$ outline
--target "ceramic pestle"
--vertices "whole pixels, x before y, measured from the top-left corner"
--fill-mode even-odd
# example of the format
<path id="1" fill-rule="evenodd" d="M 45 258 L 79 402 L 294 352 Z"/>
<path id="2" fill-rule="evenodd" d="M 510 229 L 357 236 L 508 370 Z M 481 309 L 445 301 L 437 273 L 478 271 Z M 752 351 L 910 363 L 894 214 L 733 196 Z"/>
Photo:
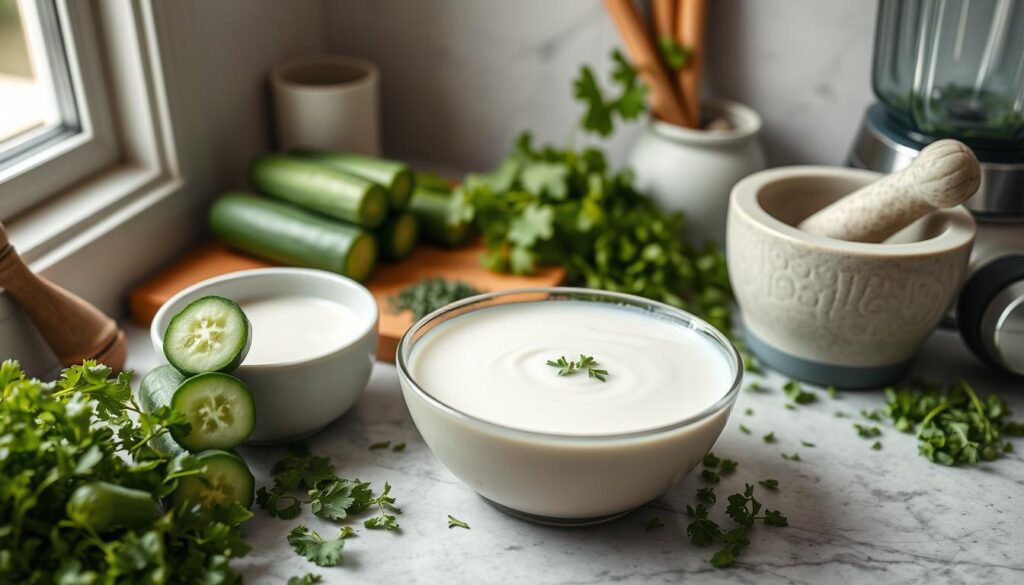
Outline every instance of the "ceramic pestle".
<path id="1" fill-rule="evenodd" d="M 954 207 L 967 199 L 975 193 L 980 183 L 980 166 L 973 152 L 964 144 L 956 140 L 946 139 L 937 141 L 924 148 L 906 169 L 889 175 L 842 198 L 804 220 L 797 226 L 803 231 L 844 241 L 880 243 L 921 217 L 937 209 Z"/>
<path id="2" fill-rule="evenodd" d="M 0 223 L 0 286 L 22 306 L 49 346 L 64 365 L 78 364 L 87 359 L 94 359 L 110 367 L 116 372 L 123 368 L 126 356 L 126 343 L 124 334 L 113 320 L 85 300 L 33 273 L 10 244 L 6 232 Z"/>

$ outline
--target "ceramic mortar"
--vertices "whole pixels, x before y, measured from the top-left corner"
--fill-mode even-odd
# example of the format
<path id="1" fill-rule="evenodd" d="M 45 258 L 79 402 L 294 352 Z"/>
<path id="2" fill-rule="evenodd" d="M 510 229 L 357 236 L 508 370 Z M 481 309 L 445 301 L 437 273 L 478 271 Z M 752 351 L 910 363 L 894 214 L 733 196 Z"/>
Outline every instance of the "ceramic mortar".
<path id="1" fill-rule="evenodd" d="M 915 351 L 938 323 L 955 296 L 966 269 L 975 231 L 974 219 L 962 206 L 934 212 L 916 221 L 882 243 L 847 242 L 804 232 L 795 227 L 807 217 L 847 194 L 884 176 L 878 173 L 852 169 L 807 166 L 779 168 L 755 173 L 738 182 L 732 190 L 727 225 L 727 257 L 732 285 L 742 312 L 749 347 L 761 361 L 785 374 L 809 382 L 848 388 L 875 387 L 893 382 L 904 376 Z"/>

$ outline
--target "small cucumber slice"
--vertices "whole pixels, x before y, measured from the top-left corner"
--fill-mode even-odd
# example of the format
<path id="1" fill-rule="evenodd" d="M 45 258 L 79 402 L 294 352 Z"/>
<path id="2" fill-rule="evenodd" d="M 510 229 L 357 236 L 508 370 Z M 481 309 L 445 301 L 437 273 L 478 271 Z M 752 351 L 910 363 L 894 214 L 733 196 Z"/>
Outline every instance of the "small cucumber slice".
<path id="1" fill-rule="evenodd" d="M 197 459 L 205 465 L 206 471 L 200 475 L 181 478 L 177 488 L 170 496 L 170 501 L 175 508 L 184 505 L 200 504 L 204 509 L 210 509 L 216 506 L 227 507 L 235 501 L 248 508 L 253 504 L 255 486 L 254 477 L 244 460 L 236 454 L 221 450 L 206 450 L 196 455 Z"/>
<path id="2" fill-rule="evenodd" d="M 236 447 L 251 435 L 255 421 L 255 405 L 251 394 L 245 384 L 233 376 L 217 372 L 209 372 L 189 378 L 176 388 L 170 400 L 171 409 L 183 414 L 191 425 L 191 431 L 186 435 L 175 434 L 174 438 L 183 446 L 193 452 L 208 449 L 230 449 Z"/>
<path id="3" fill-rule="evenodd" d="M 164 335 L 163 347 L 166 358 L 176 368 L 186 374 L 196 374 L 206 372 L 230 372 L 243 362 L 251 342 L 251 326 L 242 309 L 234 301 L 216 296 L 206 296 L 191 302 L 173 317 Z"/>

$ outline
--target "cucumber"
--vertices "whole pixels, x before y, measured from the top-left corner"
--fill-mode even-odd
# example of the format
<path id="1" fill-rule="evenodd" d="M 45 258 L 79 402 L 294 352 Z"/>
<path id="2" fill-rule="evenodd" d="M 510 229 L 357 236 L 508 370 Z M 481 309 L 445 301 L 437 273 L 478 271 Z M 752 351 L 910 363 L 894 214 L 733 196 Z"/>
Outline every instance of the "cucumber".
<path id="1" fill-rule="evenodd" d="M 218 296 L 206 296 L 191 302 L 172 318 L 164 335 L 163 348 L 167 360 L 180 371 L 186 374 L 194 374 L 217 371 L 230 372 L 242 363 L 251 343 L 251 326 L 242 309 L 233 301 Z"/>
<path id="2" fill-rule="evenodd" d="M 165 405 L 182 414 L 192 427 L 187 434 L 175 432 L 173 437 L 181 446 L 193 452 L 209 449 L 230 449 L 236 447 L 251 435 L 255 421 L 255 405 L 251 394 L 245 385 L 235 377 L 219 372 L 210 372 L 197 375 L 176 383 L 178 379 L 164 365 L 150 372 L 140 384 L 139 401 L 144 410 L 152 411 Z M 164 445 L 154 444 L 154 449 L 169 448 Z"/>
<path id="3" fill-rule="evenodd" d="M 377 228 L 386 218 L 388 207 L 387 192 L 382 186 L 367 179 L 310 161 L 281 155 L 263 155 L 254 161 L 250 170 L 250 179 L 257 189 L 269 195 L 324 214 L 369 228 Z"/>
<path id="4" fill-rule="evenodd" d="M 417 217 L 423 238 L 433 243 L 448 247 L 456 247 L 465 243 L 471 233 L 470 224 L 459 220 L 455 215 L 455 207 L 454 196 L 450 189 L 443 190 L 420 186 L 423 182 L 433 187 L 438 186 L 435 181 L 427 180 L 421 181 L 418 174 L 417 184 L 410 201 L 408 210 Z"/>
<path id="5" fill-rule="evenodd" d="M 245 461 L 235 453 L 222 450 L 211 449 L 203 451 L 194 456 L 207 468 L 205 472 L 196 476 L 187 476 L 179 479 L 177 488 L 168 498 L 174 508 L 198 503 L 205 509 L 211 509 L 217 506 L 227 507 L 236 502 L 247 508 L 251 507 L 254 497 L 255 484 L 254 477 Z"/>
<path id="6" fill-rule="evenodd" d="M 359 176 L 384 186 L 388 191 L 388 203 L 391 208 L 397 210 L 404 209 L 413 191 L 415 183 L 415 177 L 409 166 L 402 162 L 348 153 L 307 149 L 297 149 L 290 152 L 299 157 L 320 163 L 335 169 Z"/>
<path id="7" fill-rule="evenodd" d="M 400 260 L 406 258 L 415 248 L 419 238 L 418 219 L 411 213 L 402 213 L 391 216 L 380 230 L 378 237 L 382 255 L 391 260 Z"/>
<path id="8" fill-rule="evenodd" d="M 229 245 L 260 257 L 285 264 L 322 269 L 341 274 L 359 281 L 368 279 L 374 268 L 377 252 L 377 243 L 372 235 L 355 226 L 332 220 L 289 204 L 241 193 L 229 193 L 218 199 L 211 208 L 210 219 L 212 231 Z"/>
<path id="9" fill-rule="evenodd" d="M 65 507 L 68 517 L 78 524 L 86 526 L 97 533 L 116 529 L 142 527 L 150 524 L 160 516 L 161 512 L 157 503 L 149 492 L 133 489 L 102 481 L 95 481 L 83 484 L 76 488 L 68 500 Z"/>

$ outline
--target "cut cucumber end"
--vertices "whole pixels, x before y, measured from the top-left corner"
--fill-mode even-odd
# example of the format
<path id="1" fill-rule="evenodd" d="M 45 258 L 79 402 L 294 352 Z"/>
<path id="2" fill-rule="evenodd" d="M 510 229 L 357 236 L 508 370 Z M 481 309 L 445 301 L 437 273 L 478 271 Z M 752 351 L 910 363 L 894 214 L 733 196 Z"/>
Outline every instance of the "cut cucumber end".
<path id="1" fill-rule="evenodd" d="M 418 223 L 415 216 L 411 214 L 403 214 L 395 219 L 395 224 L 392 231 L 392 240 L 389 244 L 391 257 L 396 260 L 401 260 L 408 256 L 415 248 L 418 241 Z"/>
<path id="2" fill-rule="evenodd" d="M 171 409 L 182 413 L 192 427 L 187 434 L 175 434 L 174 439 L 187 449 L 194 452 L 209 449 L 230 449 L 239 445 L 251 435 L 255 421 L 255 405 L 250 391 L 240 380 L 227 374 L 211 372 L 198 375 L 188 379 L 177 388 L 171 401 Z"/>
<path id="3" fill-rule="evenodd" d="M 197 459 L 206 466 L 206 471 L 198 476 L 188 476 L 180 479 L 177 489 L 173 492 L 170 499 L 175 508 L 184 505 L 200 504 L 203 508 L 208 510 L 218 506 L 227 507 L 236 502 L 247 508 L 251 507 L 254 497 L 255 482 L 252 473 L 242 458 L 231 452 L 220 450 L 208 450 L 196 455 Z"/>
<path id="4" fill-rule="evenodd" d="M 372 234 L 364 233 L 357 238 L 346 257 L 342 274 L 360 282 L 364 282 L 370 277 L 375 267 L 377 256 L 377 240 Z"/>
<path id="5" fill-rule="evenodd" d="M 447 234 L 446 232 L 447 245 L 451 247 L 456 247 L 464 244 L 467 240 L 471 232 L 471 226 L 467 223 L 461 223 L 447 226 Z"/>
<path id="6" fill-rule="evenodd" d="M 414 189 L 415 181 L 414 174 L 408 170 L 397 172 L 390 187 L 390 206 L 394 209 L 400 210 L 405 208 L 409 201 Z"/>
<path id="7" fill-rule="evenodd" d="M 372 184 L 368 188 L 366 193 L 362 200 L 359 210 L 359 216 L 364 226 L 372 229 L 378 227 L 386 220 L 388 209 L 388 191 L 377 184 Z"/>
<path id="8" fill-rule="evenodd" d="M 164 335 L 163 349 L 168 362 L 180 371 L 187 374 L 233 370 L 243 361 L 251 343 L 251 327 L 247 318 L 237 303 L 221 297 L 207 296 L 193 301 L 173 317 Z"/>

